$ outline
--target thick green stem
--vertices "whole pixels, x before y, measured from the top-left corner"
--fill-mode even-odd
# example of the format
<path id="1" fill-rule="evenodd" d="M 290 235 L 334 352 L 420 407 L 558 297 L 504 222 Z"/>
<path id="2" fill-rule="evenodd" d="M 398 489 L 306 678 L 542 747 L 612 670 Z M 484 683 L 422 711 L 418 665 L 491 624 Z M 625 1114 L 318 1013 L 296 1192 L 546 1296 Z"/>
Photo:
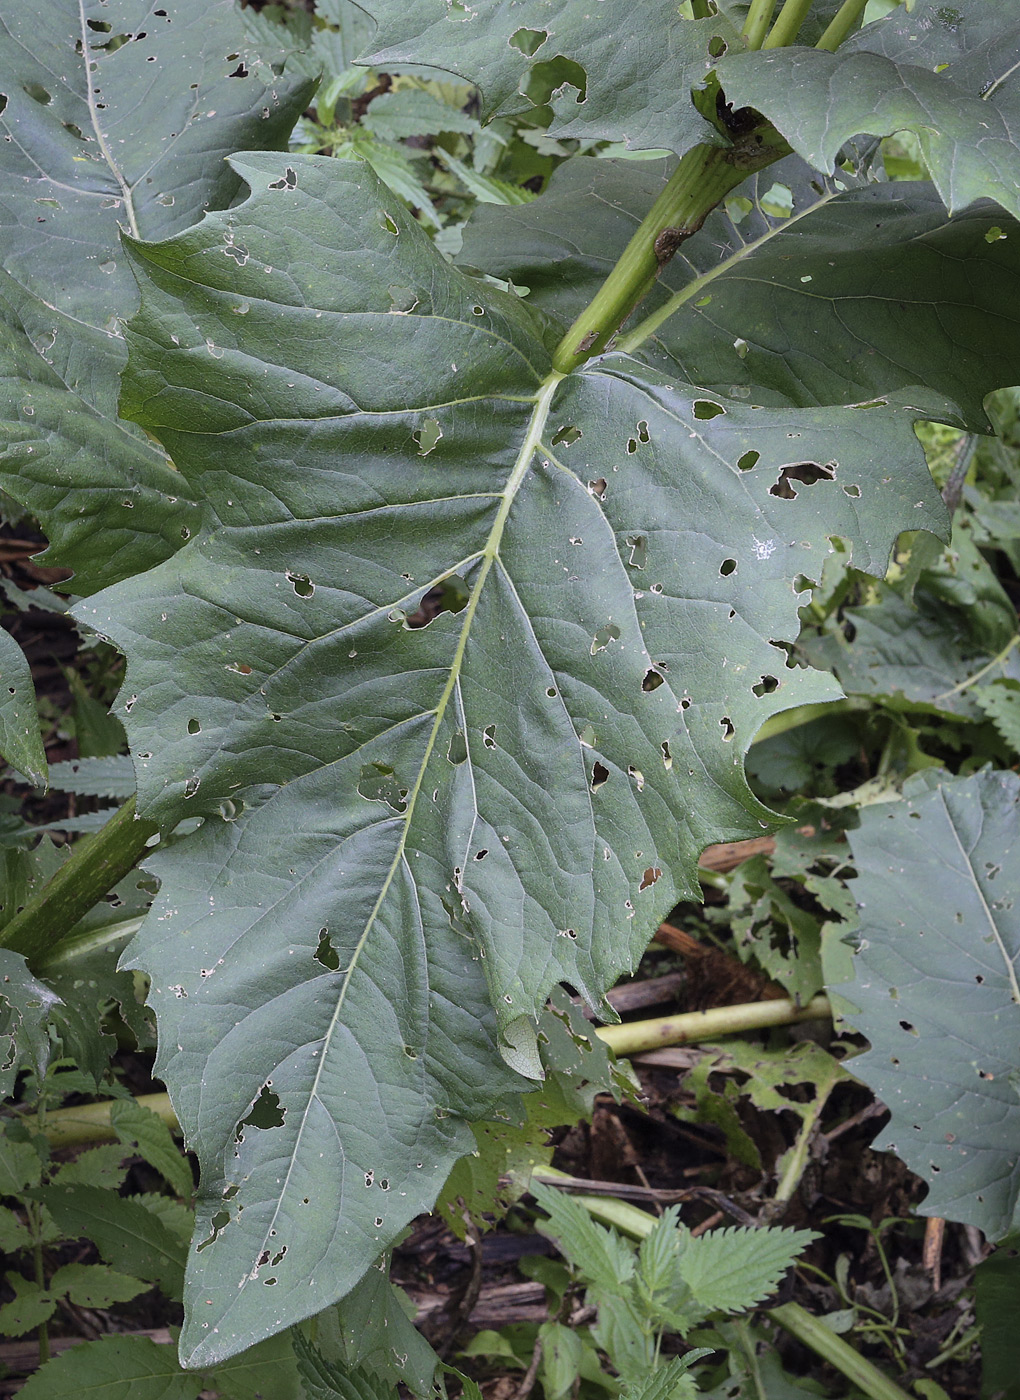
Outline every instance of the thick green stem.
<path id="1" fill-rule="evenodd" d="M 904 1391 L 821 1322 L 796 1303 L 791 1302 L 771 1308 L 768 1315 L 856 1384 L 872 1400 L 911 1400 Z M 614 1198 L 577 1195 L 572 1199 L 581 1204 L 595 1218 L 636 1239 L 646 1239 L 657 1223 L 657 1218 L 639 1208 Z M 557 1176 L 565 1175 L 550 1168 L 542 1167 L 535 1170 L 533 1177 L 555 1185 Z"/>
<path id="2" fill-rule="evenodd" d="M 873 1400 L 909 1400 L 907 1393 L 862 1356 L 839 1336 L 797 1303 L 789 1302 L 770 1309 L 769 1316 L 841 1372 Z"/>
<path id="3" fill-rule="evenodd" d="M 685 239 L 698 230 L 711 210 L 752 172 L 765 166 L 789 151 L 785 143 L 770 127 L 743 136 L 731 147 L 701 145 L 684 154 L 670 180 L 641 223 L 607 279 L 585 311 L 575 321 L 554 353 L 553 366 L 561 374 L 571 373 L 592 356 L 600 353 L 655 282 L 659 273 Z"/>
<path id="4" fill-rule="evenodd" d="M 597 1028 L 596 1034 L 619 1055 L 628 1055 L 668 1045 L 708 1039 L 718 1036 L 832 1017 L 827 997 L 817 996 L 802 1007 L 790 1000 L 780 999 L 742 1004 L 613 1026 Z"/>
<path id="5" fill-rule="evenodd" d="M 749 49 L 756 50 L 761 48 L 775 9 L 776 0 L 752 0 L 742 31 Z"/>
<path id="6" fill-rule="evenodd" d="M 868 4 L 868 0 L 845 0 L 831 21 L 816 44 L 816 48 L 829 51 L 835 51 L 858 25 Z"/>
<path id="7" fill-rule="evenodd" d="M 70 856 L 51 879 L 0 932 L 0 945 L 23 954 L 33 969 L 74 926 L 112 888 L 133 869 L 158 829 L 156 824 L 135 816 L 135 800 L 132 796 L 102 829 L 77 843 Z"/>
<path id="8" fill-rule="evenodd" d="M 111 1122 L 111 1107 L 116 1100 L 108 1099 L 95 1103 L 50 1110 L 39 1126 L 52 1150 L 74 1149 L 100 1142 L 117 1140 Z M 178 1123 L 167 1093 L 138 1096 L 137 1103 L 157 1114 L 172 1131 L 178 1129 Z"/>
<path id="9" fill-rule="evenodd" d="M 802 24 L 810 10 L 813 0 L 785 0 L 782 10 L 772 30 L 764 40 L 761 48 L 766 49 L 789 46 L 795 43 Z"/>

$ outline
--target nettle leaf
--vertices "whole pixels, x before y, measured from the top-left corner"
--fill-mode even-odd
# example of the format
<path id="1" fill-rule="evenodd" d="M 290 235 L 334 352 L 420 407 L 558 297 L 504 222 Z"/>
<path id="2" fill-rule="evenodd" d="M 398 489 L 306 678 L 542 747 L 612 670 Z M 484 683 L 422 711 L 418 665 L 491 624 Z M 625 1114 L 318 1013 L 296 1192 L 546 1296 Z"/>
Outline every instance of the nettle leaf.
<path id="1" fill-rule="evenodd" d="M 203 504 L 204 530 L 168 562 L 81 605 L 78 617 L 118 640 L 129 660 L 123 701 L 144 811 L 169 825 L 190 814 L 205 825 L 150 861 L 162 891 L 130 957 L 150 974 L 160 1026 L 159 1070 L 204 1172 L 182 1353 L 205 1365 L 346 1293 L 413 1215 L 429 1207 L 455 1160 L 474 1146 L 468 1127 L 540 1071 L 533 1020 L 557 981 L 572 984 L 595 1008 L 681 894 L 697 890 L 697 856 L 710 841 L 756 834 L 768 815 L 746 788 L 741 758 L 760 723 L 780 708 L 836 694 L 830 678 L 786 665 L 799 626 L 797 577 L 819 573 L 836 534 L 854 541 L 859 566 L 884 569 L 892 539 L 905 526 L 939 528 L 943 510 L 911 428 L 917 411 L 906 398 L 859 409 L 793 411 L 728 405 L 620 355 L 561 382 L 550 370 L 544 326 L 521 301 L 451 269 L 410 216 L 360 165 L 317 158 L 259 156 L 236 162 L 254 192 L 247 202 L 164 244 L 132 246 L 145 296 L 133 328 L 123 407 L 162 440 Z M 421 601 L 439 587 L 446 608 L 422 627 Z M 240 242 L 250 254 L 243 267 L 222 253 Z"/>
<path id="2" fill-rule="evenodd" d="M 797 153 L 820 170 L 834 170 L 843 144 L 861 133 L 882 137 L 899 131 L 914 131 L 932 178 L 949 211 L 962 210 L 978 199 L 991 198 L 1015 216 L 1020 216 L 1020 85 L 1015 59 L 1020 26 L 1013 0 L 963 0 L 951 7 L 930 1 L 899 8 L 884 20 L 870 25 L 834 53 L 796 45 L 752 54 L 731 53 L 720 59 L 717 74 L 733 106 L 751 106 L 772 121 Z"/>
<path id="3" fill-rule="evenodd" d="M 628 0 L 602 0 L 596 24 L 585 0 L 501 0 L 483 6 L 462 0 L 371 0 L 366 5 L 379 24 L 371 53 L 359 60 L 378 69 L 404 69 L 424 64 L 446 70 L 479 87 L 485 119 L 528 111 L 549 101 L 554 113 L 548 136 L 625 142 L 631 148 L 673 150 L 678 156 L 700 142 L 725 145 L 725 139 L 695 110 L 690 97 L 730 46 L 743 47 L 738 31 L 723 14 L 700 20 L 685 19 L 671 0 L 647 0 L 638 26 Z"/>
<path id="4" fill-rule="evenodd" d="M 122 225 L 137 236 L 162 238 L 193 223 L 207 208 L 227 205 L 237 190 L 237 179 L 221 157 L 244 146 L 282 147 L 314 87 L 309 78 L 283 79 L 249 46 L 242 17 L 230 0 L 166 0 L 157 13 L 145 0 L 41 0 L 0 20 L 0 126 L 6 139 L 0 143 L 5 215 L 0 238 L 5 272 L 0 281 L 0 415 L 5 443 L 0 459 L 5 490 L 41 520 L 54 547 L 47 559 L 73 567 L 79 595 L 147 567 L 172 553 L 198 521 L 179 478 L 145 434 L 117 419 L 117 393 L 127 350 L 117 320 L 133 313 L 138 295 L 118 239 Z"/>
<path id="5" fill-rule="evenodd" d="M 47 1207 L 65 1238 L 85 1237 L 93 1242 L 106 1262 L 148 1282 L 158 1283 L 169 1298 L 180 1297 L 184 1249 L 167 1226 L 140 1202 L 94 1186 L 41 1187 L 29 1193 Z"/>
<path id="6" fill-rule="evenodd" d="M 698 1304 L 711 1311 L 738 1312 L 747 1310 L 775 1291 L 784 1275 L 807 1245 L 819 1237 L 815 1232 L 774 1227 L 758 1229 L 730 1227 L 687 1240 L 679 1261 L 679 1272 Z"/>
<path id="7" fill-rule="evenodd" d="M 794 156 L 755 176 L 709 218 L 666 267 L 638 316 L 671 306 L 674 311 L 637 353 L 661 367 L 723 395 L 760 404 L 848 404 L 923 384 L 931 396 L 929 412 L 987 430 L 983 401 L 989 390 L 1020 379 L 1020 339 L 1014 305 L 1020 305 L 1020 225 L 989 203 L 950 217 L 930 184 L 865 182 L 866 173 L 820 177 Z M 527 301 L 567 324 L 590 302 L 671 173 L 669 162 L 597 161 L 581 157 L 560 165 L 543 196 L 512 212 L 478 209 L 468 223 L 458 261 L 528 289 Z M 1017 299 L 1002 296 L 1004 287 L 1016 288 Z"/>
<path id="8" fill-rule="evenodd" d="M 1020 884 L 1020 781 L 1014 773 L 984 771 L 967 778 L 951 778 L 943 773 L 918 773 L 904 788 L 904 800 L 861 808 L 859 828 L 849 834 L 858 875 L 854 885 L 860 917 L 854 961 L 856 980 L 838 990 L 854 1006 L 847 1018 L 871 1043 L 871 1050 L 853 1061 L 853 1070 L 891 1110 L 891 1121 L 874 1146 L 895 1152 L 930 1186 L 922 1212 L 975 1225 L 994 1241 L 1018 1229 L 1020 1181 L 1016 1147 L 1020 1125 L 1018 1063 L 1020 924 L 1017 895 Z"/>
<path id="9" fill-rule="evenodd" d="M 28 1400 L 65 1400 L 68 1395 L 102 1396 L 104 1400 L 196 1400 L 206 1384 L 203 1377 L 181 1371 L 172 1346 L 158 1344 L 145 1337 L 106 1336 L 77 1346 L 52 1359 L 32 1375 L 19 1392 Z"/>
<path id="10" fill-rule="evenodd" d="M 46 783 L 47 766 L 41 734 L 34 686 L 28 661 L 15 639 L 4 629 L 0 628 L 0 756 L 23 773 L 37 786 Z"/>
<path id="11" fill-rule="evenodd" d="M 110 1124 L 124 1146 L 136 1153 L 165 1177 L 177 1195 L 189 1201 L 194 1189 L 190 1165 L 178 1149 L 169 1129 L 160 1117 L 145 1105 L 134 1099 L 122 1099 L 110 1104 Z"/>

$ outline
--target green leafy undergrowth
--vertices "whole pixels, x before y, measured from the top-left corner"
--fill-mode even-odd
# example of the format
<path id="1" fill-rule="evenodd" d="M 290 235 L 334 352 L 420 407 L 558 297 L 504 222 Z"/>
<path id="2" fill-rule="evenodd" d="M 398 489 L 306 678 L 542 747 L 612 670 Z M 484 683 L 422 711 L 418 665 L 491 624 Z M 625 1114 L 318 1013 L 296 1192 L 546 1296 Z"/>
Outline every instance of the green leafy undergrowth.
<path id="1" fill-rule="evenodd" d="M 768 1227 L 760 1230 L 726 1228 L 695 1237 L 679 1222 L 679 1208 L 671 1207 L 660 1218 L 638 1248 L 617 1231 L 597 1223 L 579 1200 L 536 1183 L 532 1193 L 549 1218 L 539 1227 L 556 1241 L 587 1304 L 598 1312 L 590 1327 L 590 1342 L 607 1355 L 623 1384 L 623 1395 L 632 1400 L 643 1393 L 660 1371 L 672 1372 L 660 1355 L 663 1336 L 673 1334 L 683 1340 L 710 1318 L 745 1312 L 771 1294 L 799 1254 L 816 1236 L 810 1232 Z M 568 1329 L 553 1321 L 538 1341 L 553 1354 L 546 1360 L 548 1400 L 557 1400 L 569 1393 L 569 1387 L 555 1382 L 556 1348 L 583 1346 L 583 1339 L 575 1332 L 573 1344 L 560 1335 Z M 663 1395 L 696 1395 L 697 1391 L 689 1381 L 675 1390 L 665 1387 Z M 687 1358 L 688 1365 L 708 1354 L 698 1350 Z"/>

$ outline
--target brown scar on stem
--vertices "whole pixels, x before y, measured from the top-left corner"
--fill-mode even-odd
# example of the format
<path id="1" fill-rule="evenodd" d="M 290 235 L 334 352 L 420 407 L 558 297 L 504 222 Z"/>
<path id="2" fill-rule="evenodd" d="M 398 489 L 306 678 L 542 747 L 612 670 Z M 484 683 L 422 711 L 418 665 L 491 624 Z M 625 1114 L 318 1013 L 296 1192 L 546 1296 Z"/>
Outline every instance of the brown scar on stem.
<path id="1" fill-rule="evenodd" d="M 695 227 L 683 226 L 681 227 L 668 227 L 662 230 L 656 238 L 653 245 L 656 258 L 660 269 L 671 260 L 686 239 L 696 231 Z"/>
<path id="2" fill-rule="evenodd" d="M 592 330 L 583 337 L 573 352 L 575 356 L 587 353 L 598 340 L 598 331 Z"/>

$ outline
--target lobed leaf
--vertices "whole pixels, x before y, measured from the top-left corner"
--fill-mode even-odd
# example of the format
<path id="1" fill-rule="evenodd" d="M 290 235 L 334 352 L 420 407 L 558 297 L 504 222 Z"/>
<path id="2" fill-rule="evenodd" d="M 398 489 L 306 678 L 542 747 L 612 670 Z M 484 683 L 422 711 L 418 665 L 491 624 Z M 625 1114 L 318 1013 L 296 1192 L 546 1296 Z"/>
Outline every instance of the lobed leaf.
<path id="1" fill-rule="evenodd" d="M 119 710 L 130 732 L 143 811 L 168 825 L 194 814 L 203 827 L 150 861 L 163 889 L 130 957 L 150 973 L 162 1040 L 158 1065 L 203 1172 L 190 1290 L 202 1288 L 182 1337 L 183 1354 L 204 1365 L 265 1335 L 267 1285 L 277 1326 L 318 1311 L 350 1288 L 413 1215 L 429 1207 L 454 1161 L 474 1145 L 464 1120 L 480 1120 L 539 1068 L 532 1020 L 557 981 L 574 985 L 595 1007 L 681 893 L 697 889 L 697 857 L 708 842 L 755 834 L 766 817 L 743 781 L 742 756 L 761 721 L 786 706 L 834 695 L 828 678 L 786 665 L 799 624 L 797 578 L 819 573 L 835 534 L 853 541 L 858 565 L 881 569 L 901 527 L 939 527 L 943 513 L 911 428 L 918 411 L 903 397 L 855 409 L 789 411 L 729 405 L 625 357 L 607 357 L 562 383 L 550 371 L 544 324 L 517 299 L 451 269 L 396 200 L 353 162 L 259 156 L 236 161 L 253 191 L 247 202 L 166 243 L 131 245 L 144 290 L 123 406 L 162 440 L 203 505 L 203 530 L 170 561 L 79 606 L 78 618 L 115 638 L 129 659 Z M 443 609 L 423 627 L 418 611 L 427 595 Z M 242 245 L 242 267 L 222 249 Z"/>
<path id="2" fill-rule="evenodd" d="M 1015 217 L 1020 217 L 1020 85 L 1015 55 L 1020 26 L 1013 0 L 963 0 L 952 7 L 928 0 L 910 7 L 900 6 L 883 20 L 867 26 L 834 53 L 798 45 L 749 54 L 731 53 L 720 59 L 717 73 L 731 104 L 752 107 L 771 120 L 795 151 L 818 170 L 833 171 L 845 142 L 863 133 L 883 137 L 902 130 L 916 132 L 924 161 L 949 212 L 965 209 L 979 199 L 992 199 Z"/>
<path id="3" fill-rule="evenodd" d="M 52 1014 L 60 1004 L 60 996 L 32 975 L 23 956 L 3 947 L 0 951 L 0 1093 L 5 1098 L 11 1097 L 19 1073 L 27 1067 L 41 1078 L 45 1073 L 52 1049 L 48 1029 Z"/>
<path id="4" fill-rule="evenodd" d="M 597 24 L 584 0 L 499 0 L 482 6 L 472 0 L 370 0 L 366 5 L 378 23 L 372 51 L 359 61 L 384 69 L 405 69 L 423 64 L 446 70 L 479 87 L 485 118 L 526 112 L 549 101 L 554 113 L 549 136 L 625 142 L 629 148 L 668 149 L 680 155 L 698 143 L 725 144 L 725 139 L 695 110 L 690 90 L 702 84 L 726 46 L 743 47 L 737 30 L 723 14 L 697 21 L 684 18 L 672 0 L 646 0 L 640 25 L 633 24 L 633 7 L 624 0 L 601 0 Z"/>
<path id="5" fill-rule="evenodd" d="M 1020 1176 L 1015 1147 L 1020 1126 L 1020 1102 L 1017 1097 L 1020 931 L 1016 893 L 1020 885 L 1020 781 L 1014 773 L 984 771 L 962 779 L 939 772 L 919 773 L 905 786 L 903 800 L 862 807 L 859 829 L 849 834 L 858 877 L 854 885 L 860 916 L 854 960 L 855 981 L 838 990 L 855 1009 L 847 1017 L 871 1042 L 871 1050 L 853 1061 L 854 1071 L 890 1109 L 892 1119 L 874 1146 L 895 1152 L 930 1186 L 922 1212 L 975 1225 L 995 1241 L 1017 1229 Z"/>
<path id="6" fill-rule="evenodd" d="M 284 79 L 246 41 L 244 22 L 231 0 L 168 0 L 156 10 L 142 0 L 42 0 L 0 18 L 0 171 L 4 184 L 4 213 L 0 234 L 4 271 L 0 280 L 0 411 L 4 489 L 42 521 L 54 547 L 50 558 L 74 568 L 79 595 L 165 559 L 197 524 L 195 509 L 182 493 L 180 479 L 145 434 L 117 419 L 117 393 L 127 350 L 117 321 L 135 309 L 137 293 L 118 240 L 122 225 L 138 236 L 160 238 L 190 225 L 208 208 L 229 204 L 238 182 L 221 157 L 242 146 L 283 146 L 314 85 L 306 78 Z"/>

